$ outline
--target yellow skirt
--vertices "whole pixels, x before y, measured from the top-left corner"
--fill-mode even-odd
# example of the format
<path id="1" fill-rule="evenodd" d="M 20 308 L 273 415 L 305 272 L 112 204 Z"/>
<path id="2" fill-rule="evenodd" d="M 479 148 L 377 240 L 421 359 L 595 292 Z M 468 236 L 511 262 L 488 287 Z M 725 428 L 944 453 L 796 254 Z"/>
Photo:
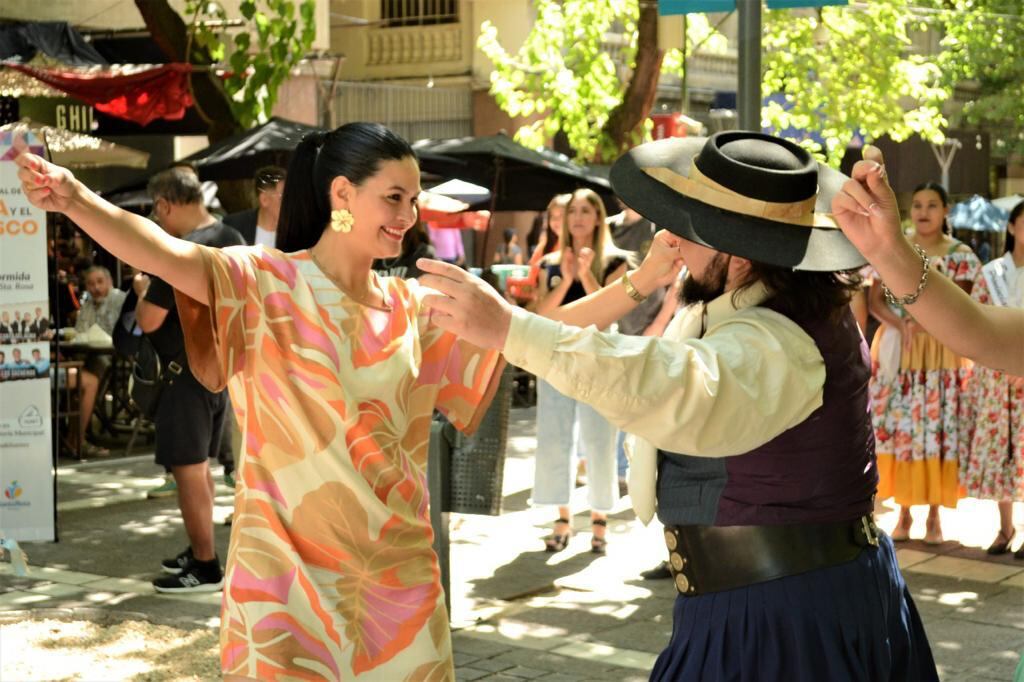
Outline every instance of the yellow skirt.
<path id="1" fill-rule="evenodd" d="M 966 382 L 971 372 L 971 362 L 950 351 L 928 334 L 917 333 L 910 348 L 900 353 L 899 368 L 879 369 L 885 360 L 881 339 L 888 328 L 882 326 L 872 345 L 873 373 L 871 389 L 879 478 L 878 499 L 894 498 L 899 505 L 939 505 L 954 507 L 965 492 L 959 481 L 959 456 L 967 445 L 967 425 L 963 418 L 967 401 Z"/>

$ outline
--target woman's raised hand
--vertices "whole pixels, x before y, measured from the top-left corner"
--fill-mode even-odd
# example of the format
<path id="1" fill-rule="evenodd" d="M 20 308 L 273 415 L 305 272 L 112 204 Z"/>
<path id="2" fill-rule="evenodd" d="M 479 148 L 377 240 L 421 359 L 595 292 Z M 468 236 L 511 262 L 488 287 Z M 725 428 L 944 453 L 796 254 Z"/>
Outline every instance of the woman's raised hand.
<path id="1" fill-rule="evenodd" d="M 581 276 L 585 273 L 590 271 L 592 265 L 595 257 L 595 252 L 590 247 L 584 247 L 580 252 L 576 260 L 577 262 L 577 273 Z"/>
<path id="2" fill-rule="evenodd" d="M 680 249 L 681 238 L 665 230 L 660 230 L 655 234 L 648 252 L 637 273 L 647 279 L 655 289 L 670 286 L 676 280 L 683 265 L 683 261 Z"/>
<path id="3" fill-rule="evenodd" d="M 30 202 L 35 206 L 46 211 L 55 212 L 66 212 L 77 190 L 73 174 L 67 169 L 51 163 L 34 154 L 24 151 L 16 157 L 15 162 L 19 167 L 18 176 L 22 184 L 22 190 Z"/>
<path id="4" fill-rule="evenodd" d="M 896 199 L 887 179 L 880 149 L 871 145 L 866 145 L 863 150 L 864 158 L 853 166 L 851 177 L 832 201 L 832 208 L 834 217 L 841 230 L 860 252 L 870 261 L 889 250 L 903 237 L 900 225 L 900 218 Z"/>
<path id="5" fill-rule="evenodd" d="M 561 255 L 560 270 L 563 281 L 570 283 L 576 279 L 578 271 L 577 259 L 573 251 L 570 247 L 566 247 L 561 250 Z"/>

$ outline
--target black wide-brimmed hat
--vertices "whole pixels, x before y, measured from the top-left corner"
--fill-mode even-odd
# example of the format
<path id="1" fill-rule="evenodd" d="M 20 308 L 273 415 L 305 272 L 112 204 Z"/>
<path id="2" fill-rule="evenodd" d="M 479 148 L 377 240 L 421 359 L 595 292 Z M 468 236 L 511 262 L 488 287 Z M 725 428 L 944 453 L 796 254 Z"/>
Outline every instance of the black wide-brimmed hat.
<path id="1" fill-rule="evenodd" d="M 831 216 L 831 201 L 848 177 L 814 160 L 808 151 L 784 139 L 747 131 L 727 131 L 704 138 L 672 138 L 639 145 L 617 160 L 609 174 L 614 190 L 625 203 L 658 226 L 688 240 L 720 251 L 772 265 L 811 271 L 838 271 L 862 267 L 867 262 L 838 228 Z"/>

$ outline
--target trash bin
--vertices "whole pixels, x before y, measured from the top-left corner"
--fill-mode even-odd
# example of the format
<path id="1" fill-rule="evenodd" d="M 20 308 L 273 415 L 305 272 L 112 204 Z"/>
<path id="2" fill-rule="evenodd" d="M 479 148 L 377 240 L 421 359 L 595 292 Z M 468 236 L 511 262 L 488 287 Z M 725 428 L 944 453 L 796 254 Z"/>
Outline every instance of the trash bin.
<path id="1" fill-rule="evenodd" d="M 504 462 L 506 450 L 512 394 L 514 367 L 506 366 L 499 381 L 499 385 L 493 400 L 475 433 L 469 437 L 450 427 L 444 431 L 450 438 L 449 482 L 447 487 L 444 511 L 470 514 L 501 515 Z"/>
<path id="2" fill-rule="evenodd" d="M 430 498 L 430 515 L 435 537 L 434 548 L 439 560 L 442 585 L 450 618 L 450 563 L 448 521 L 448 512 L 493 515 L 501 515 L 503 476 L 515 368 L 506 365 L 493 400 L 475 433 L 471 437 L 460 433 L 441 414 L 436 414 L 432 423 L 428 455 L 427 475 Z"/>

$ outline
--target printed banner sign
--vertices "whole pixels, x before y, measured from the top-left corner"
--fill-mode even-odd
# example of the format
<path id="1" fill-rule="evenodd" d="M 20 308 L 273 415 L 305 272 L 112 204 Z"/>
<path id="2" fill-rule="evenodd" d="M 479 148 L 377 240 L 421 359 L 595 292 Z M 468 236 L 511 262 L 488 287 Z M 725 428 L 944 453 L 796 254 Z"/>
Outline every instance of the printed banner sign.
<path id="1" fill-rule="evenodd" d="M 17 540 L 54 540 L 54 477 L 51 432 L 50 348 L 49 291 L 47 271 L 46 214 L 29 203 L 21 191 L 14 159 L 26 145 L 34 153 L 44 153 L 41 144 L 31 133 L 0 132 L 0 536 Z"/>

